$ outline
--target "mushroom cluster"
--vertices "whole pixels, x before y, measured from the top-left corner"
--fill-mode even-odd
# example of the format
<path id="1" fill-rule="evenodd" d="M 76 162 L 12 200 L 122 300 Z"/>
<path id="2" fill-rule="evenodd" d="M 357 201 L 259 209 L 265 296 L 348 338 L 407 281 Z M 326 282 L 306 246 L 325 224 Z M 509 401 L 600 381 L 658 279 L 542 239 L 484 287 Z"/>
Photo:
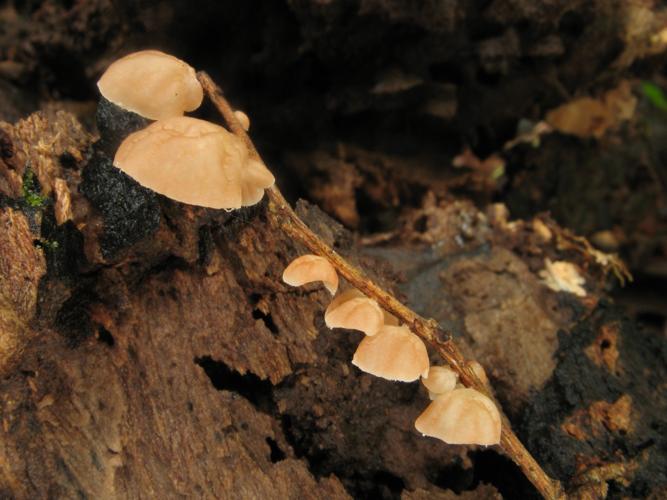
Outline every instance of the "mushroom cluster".
<path id="1" fill-rule="evenodd" d="M 252 157 L 241 139 L 216 124 L 183 115 L 198 108 L 203 100 L 203 90 L 192 67 L 173 56 L 154 50 L 145 50 L 130 54 L 112 63 L 97 83 L 104 99 L 125 111 L 153 121 L 150 125 L 126 136 L 116 151 L 113 164 L 144 187 L 180 202 L 211 208 L 230 210 L 257 204 L 262 198 L 265 190 L 274 184 L 274 176 L 262 163 Z M 244 112 L 236 111 L 245 128 L 249 128 L 249 119 Z"/>
<path id="2" fill-rule="evenodd" d="M 451 368 L 439 366 L 430 366 L 428 353 L 424 342 L 405 325 L 400 325 L 395 317 L 382 310 L 376 301 L 367 297 L 359 290 L 351 288 L 336 295 L 339 281 L 336 271 L 327 259 L 314 255 L 303 255 L 290 263 L 283 272 L 283 281 L 293 287 L 321 281 L 334 298 L 327 308 L 324 316 L 326 327 L 357 330 L 366 334 L 354 353 L 352 363 L 364 372 L 392 381 L 411 382 L 421 379 L 428 391 L 432 402 L 415 422 L 416 429 L 424 435 L 437 438 L 449 444 L 465 444 L 494 445 L 500 442 L 501 421 L 498 409 L 489 397 L 473 389 L 458 386 L 458 376 Z M 474 370 L 486 379 L 480 364 L 475 364 Z"/>
<path id="3" fill-rule="evenodd" d="M 178 201 L 211 208 L 234 209 L 255 204 L 262 199 L 265 189 L 274 184 L 274 177 L 262 163 L 251 156 L 245 144 L 236 136 L 216 124 L 183 115 L 198 108 L 203 100 L 203 91 L 193 68 L 175 57 L 153 50 L 131 54 L 113 63 L 101 77 L 98 86 L 106 102 L 127 112 L 154 122 L 126 136 L 116 151 L 113 164 L 143 186 Z M 457 376 L 450 368 L 430 366 L 428 352 L 423 341 L 396 318 L 381 309 L 377 302 L 354 288 L 338 294 L 339 278 L 332 264 L 321 256 L 305 255 L 296 259 L 284 270 L 283 281 L 293 287 L 321 281 L 334 298 L 324 314 L 327 327 L 358 330 L 366 334 L 354 353 L 352 363 L 364 372 L 393 381 L 412 382 L 421 378 L 433 401 L 414 423 L 418 431 L 452 444 L 497 444 L 500 438 L 500 416 L 494 403 L 486 396 L 472 389 L 457 387 Z M 247 115 L 237 110 L 236 117 L 247 131 L 250 123 Z"/>
<path id="4" fill-rule="evenodd" d="M 411 382 L 427 375 L 429 368 L 429 358 L 424 342 L 406 327 L 396 325 L 391 315 L 386 315 L 376 302 L 355 289 L 350 289 L 337 295 L 325 311 L 325 323 L 330 328 L 342 328 L 362 331 L 365 335 L 354 355 L 352 363 L 363 371 L 389 380 Z M 336 271 L 328 260 L 322 257 L 313 255 L 304 255 L 297 258 L 288 265 L 283 274 L 283 281 L 292 286 L 300 286 L 313 282 L 322 282 L 332 295 L 336 294 L 339 280 Z"/>

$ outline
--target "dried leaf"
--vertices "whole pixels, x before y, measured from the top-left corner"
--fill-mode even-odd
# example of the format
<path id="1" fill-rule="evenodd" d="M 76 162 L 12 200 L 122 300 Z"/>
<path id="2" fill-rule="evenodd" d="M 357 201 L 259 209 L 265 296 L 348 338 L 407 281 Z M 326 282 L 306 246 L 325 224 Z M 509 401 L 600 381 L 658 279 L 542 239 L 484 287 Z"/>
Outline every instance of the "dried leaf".
<path id="1" fill-rule="evenodd" d="M 593 137 L 600 138 L 609 130 L 617 127 L 624 121 L 628 121 L 634 116 L 637 100 L 632 93 L 631 85 L 626 81 L 622 81 L 618 87 L 607 92 L 599 99 L 588 97 L 577 98 L 548 112 L 546 116 L 546 122 L 559 132 L 584 138 Z"/>

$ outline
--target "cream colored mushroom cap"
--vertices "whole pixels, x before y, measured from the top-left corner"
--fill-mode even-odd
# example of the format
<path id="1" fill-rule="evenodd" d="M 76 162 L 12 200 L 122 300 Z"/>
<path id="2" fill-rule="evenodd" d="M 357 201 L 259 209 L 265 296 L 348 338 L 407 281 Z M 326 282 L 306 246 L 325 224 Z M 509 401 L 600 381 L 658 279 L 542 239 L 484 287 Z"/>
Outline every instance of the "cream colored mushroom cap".
<path id="1" fill-rule="evenodd" d="M 566 261 L 558 261 L 552 262 L 548 257 L 545 261 L 545 268 L 538 273 L 543 279 L 543 283 L 555 291 L 562 291 L 574 294 L 581 297 L 586 297 L 586 291 L 583 286 L 585 283 L 585 278 L 580 275 L 575 265 Z"/>
<path id="2" fill-rule="evenodd" d="M 489 386 L 489 380 L 487 376 L 486 372 L 483 367 L 479 362 L 473 360 L 468 362 L 469 368 L 476 374 L 479 379 L 485 386 Z"/>
<path id="3" fill-rule="evenodd" d="M 417 419 L 415 423 L 416 429 L 424 435 L 437 438 L 449 444 L 465 444 L 494 445 L 500 443 L 501 427 L 501 419 L 498 410 L 493 402 L 486 396 L 473 389 L 467 388 L 460 388 L 452 391 L 435 399 Z"/>
<path id="4" fill-rule="evenodd" d="M 365 296 L 356 289 L 351 289 L 342 293 L 335 298 L 327 308 L 324 316 L 326 325 L 330 328 L 344 328 L 358 330 L 363 332 L 367 335 L 375 335 L 384 324 L 384 314 L 377 302 Z"/>
<path id="5" fill-rule="evenodd" d="M 282 278 L 285 283 L 291 286 L 300 286 L 312 282 L 321 281 L 331 294 L 335 295 L 339 282 L 337 273 L 331 264 L 325 258 L 318 256 L 309 254 L 298 257 L 291 262 L 284 271 Z"/>
<path id="6" fill-rule="evenodd" d="M 234 209 L 255 204 L 261 200 L 265 189 L 274 184 L 274 177 L 260 162 L 249 158 L 247 149 L 241 140 L 220 126 L 203 120 L 181 116 L 157 121 L 147 127 L 128 136 L 119 147 L 114 159 L 114 165 L 147 188 L 180 202 L 212 208 Z"/>
<path id="7" fill-rule="evenodd" d="M 359 345 L 354 355 L 352 363 L 363 371 L 382 378 L 396 381 L 411 382 L 417 380 L 421 376 L 427 376 L 429 369 L 429 360 L 427 351 L 423 341 L 404 326 L 399 327 L 386 325 L 375 335 L 365 337 Z"/>
<path id="8" fill-rule="evenodd" d="M 97 83 L 100 92 L 106 99 L 123 108 L 153 120 L 163 119 L 181 115 L 185 112 L 197 109 L 203 100 L 203 91 L 193 68 L 180 59 L 156 50 L 143 50 L 120 58 L 110 65 Z"/>
<path id="9" fill-rule="evenodd" d="M 428 376 L 422 379 L 422 384 L 428 389 L 430 398 L 433 399 L 453 390 L 456 386 L 458 376 L 451 368 L 443 366 L 433 366 L 429 368 Z"/>
<path id="10" fill-rule="evenodd" d="M 242 127 L 246 132 L 249 130 L 250 126 L 250 120 L 247 114 L 241 110 L 236 110 L 235 109 L 234 114 L 237 120 L 238 120 Z"/>

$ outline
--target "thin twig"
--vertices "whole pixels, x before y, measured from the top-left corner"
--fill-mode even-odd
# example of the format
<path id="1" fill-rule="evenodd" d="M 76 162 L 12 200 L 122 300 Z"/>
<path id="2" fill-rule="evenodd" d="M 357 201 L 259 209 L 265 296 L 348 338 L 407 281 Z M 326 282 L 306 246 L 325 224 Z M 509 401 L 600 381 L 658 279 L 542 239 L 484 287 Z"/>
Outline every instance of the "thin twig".
<path id="1" fill-rule="evenodd" d="M 294 211 L 275 185 L 267 190 L 268 206 L 270 212 L 284 232 L 300 242 L 315 254 L 325 257 L 333 266 L 341 276 L 367 296 L 377 301 L 382 307 L 405 323 L 412 331 L 435 349 L 440 355 L 459 375 L 461 382 L 467 387 L 471 387 L 489 396 L 487 388 L 479 379 L 454 343 L 450 334 L 444 331 L 435 320 L 422 317 L 404 305 L 331 248 L 307 227 Z M 500 446 L 504 451 L 519 467 L 544 498 L 551 500 L 565 498 L 560 482 L 550 478 L 526 449 L 511 429 L 508 420 L 503 415 L 503 421 Z M 260 156 L 250 138 L 239 122 L 221 90 L 205 72 L 199 72 L 198 77 L 206 93 L 223 117 L 231 131 L 243 141 L 253 156 L 262 161 Z"/>

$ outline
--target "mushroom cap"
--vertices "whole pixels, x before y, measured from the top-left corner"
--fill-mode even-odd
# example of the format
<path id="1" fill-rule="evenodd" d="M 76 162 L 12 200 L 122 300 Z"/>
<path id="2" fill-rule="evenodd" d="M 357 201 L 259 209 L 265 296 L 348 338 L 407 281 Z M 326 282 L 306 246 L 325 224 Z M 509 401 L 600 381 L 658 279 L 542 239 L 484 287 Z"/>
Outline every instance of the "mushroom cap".
<path id="1" fill-rule="evenodd" d="M 365 296 L 357 289 L 349 289 L 336 297 L 327 308 L 324 316 L 326 325 L 330 328 L 344 328 L 358 330 L 363 332 L 367 335 L 375 335 L 384 324 L 384 313 L 375 300 L 373 300 Z"/>
<path id="2" fill-rule="evenodd" d="M 282 278 L 285 283 L 291 286 L 301 286 L 310 282 L 321 281 L 331 294 L 335 296 L 338 286 L 338 276 L 335 270 L 329 261 L 322 257 L 309 254 L 298 257 L 291 262 L 284 271 Z"/>
<path id="3" fill-rule="evenodd" d="M 247 149 L 241 140 L 222 127 L 206 121 L 188 117 L 180 116 L 154 122 L 146 128 L 129 135 L 121 144 L 114 157 L 114 165 L 144 186 L 177 201 L 212 208 L 234 209 L 255 204 L 261 200 L 265 189 L 274 184 L 274 176 L 259 161 L 249 158 Z"/>
<path id="4" fill-rule="evenodd" d="M 422 384 L 428 389 L 430 398 L 434 399 L 452 390 L 456 387 L 458 376 L 451 368 L 443 366 L 433 366 L 429 368 L 428 376 L 422 379 Z"/>
<path id="5" fill-rule="evenodd" d="M 416 429 L 424 435 L 437 438 L 449 444 L 465 444 L 494 445 L 500 443 L 501 429 L 501 417 L 495 405 L 488 397 L 473 389 L 467 388 L 460 388 L 452 391 L 435 399 L 417 419 L 415 423 Z"/>
<path id="6" fill-rule="evenodd" d="M 234 110 L 234 115 L 241 125 L 246 132 L 249 130 L 250 126 L 250 120 L 247 114 L 241 110 Z"/>
<path id="7" fill-rule="evenodd" d="M 195 70 L 180 59 L 156 50 L 145 50 L 132 53 L 115 61 L 110 65 L 97 83 L 99 91 L 107 100 L 127 110 L 153 120 L 163 119 L 181 115 L 185 112 L 197 109 L 203 100 L 203 89 L 196 76 Z"/>
<path id="8" fill-rule="evenodd" d="M 488 387 L 490 384 L 485 370 L 479 362 L 473 360 L 468 362 L 468 365 L 477 376 L 484 385 Z"/>
<path id="9" fill-rule="evenodd" d="M 384 310 L 383 311 L 384 317 L 384 321 L 385 325 L 394 326 L 400 326 L 401 323 L 397 317 L 390 313 Z"/>
<path id="10" fill-rule="evenodd" d="M 583 286 L 585 283 L 585 278 L 580 275 L 575 265 L 566 261 L 558 261 L 552 262 L 548 257 L 545 261 L 545 268 L 538 273 L 543 279 L 543 283 L 555 291 L 562 291 L 582 297 L 586 297 L 586 291 Z"/>
<path id="11" fill-rule="evenodd" d="M 423 341 L 405 326 L 398 327 L 385 325 L 376 335 L 365 337 L 359 345 L 354 355 L 352 363 L 363 371 L 382 378 L 398 381 L 409 382 L 415 381 L 421 376 L 427 376 L 429 369 L 429 360 L 427 351 Z"/>

